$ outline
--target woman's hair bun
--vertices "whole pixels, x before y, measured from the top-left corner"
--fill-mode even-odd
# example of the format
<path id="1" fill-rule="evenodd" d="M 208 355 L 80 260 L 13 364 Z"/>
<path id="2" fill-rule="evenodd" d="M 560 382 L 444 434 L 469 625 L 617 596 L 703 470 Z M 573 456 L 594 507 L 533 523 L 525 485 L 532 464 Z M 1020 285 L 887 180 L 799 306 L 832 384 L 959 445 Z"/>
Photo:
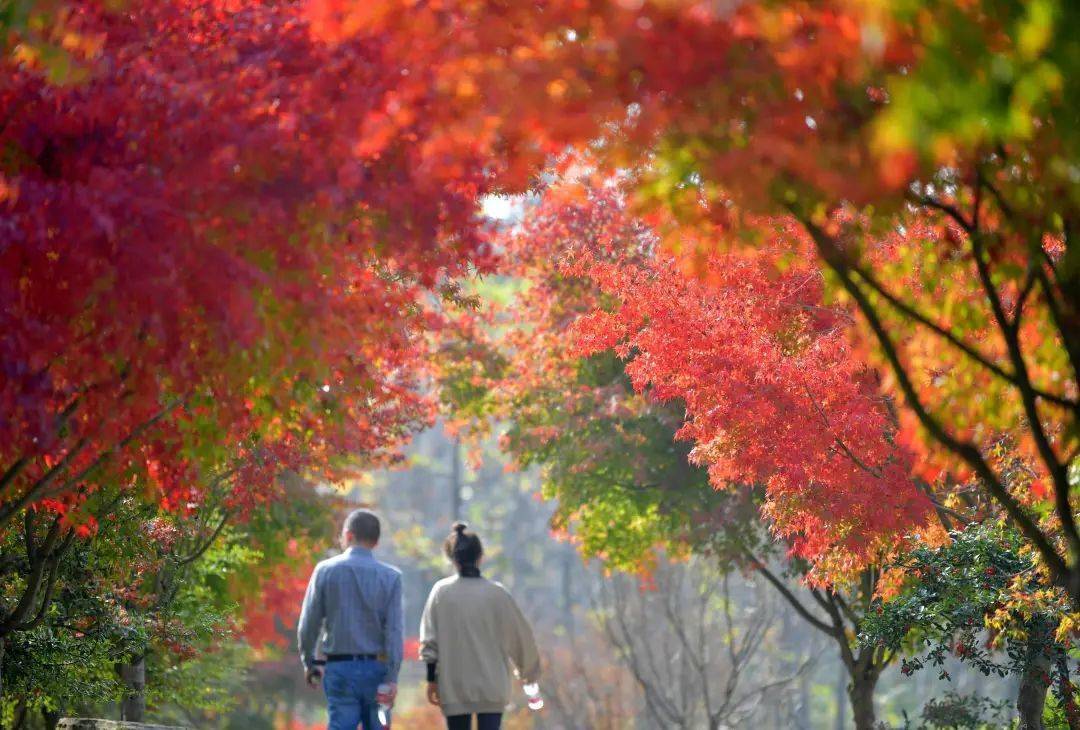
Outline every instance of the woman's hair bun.
<path id="1" fill-rule="evenodd" d="M 475 567 L 483 554 L 483 548 L 481 540 L 474 532 L 467 532 L 468 526 L 464 521 L 455 521 L 452 526 L 452 531 L 444 543 L 444 551 L 447 557 L 461 568 Z"/>

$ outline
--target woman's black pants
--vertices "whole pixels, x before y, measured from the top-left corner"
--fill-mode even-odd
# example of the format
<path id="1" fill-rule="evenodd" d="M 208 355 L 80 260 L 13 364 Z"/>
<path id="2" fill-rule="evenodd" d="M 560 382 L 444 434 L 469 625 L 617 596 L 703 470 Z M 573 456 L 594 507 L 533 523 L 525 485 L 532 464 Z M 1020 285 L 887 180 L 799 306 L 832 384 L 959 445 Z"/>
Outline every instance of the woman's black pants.
<path id="1" fill-rule="evenodd" d="M 501 723 L 502 713 L 482 713 L 476 715 L 477 719 L 477 730 L 499 730 Z M 471 724 L 472 715 L 464 715 L 446 716 L 448 730 L 471 730 Z"/>

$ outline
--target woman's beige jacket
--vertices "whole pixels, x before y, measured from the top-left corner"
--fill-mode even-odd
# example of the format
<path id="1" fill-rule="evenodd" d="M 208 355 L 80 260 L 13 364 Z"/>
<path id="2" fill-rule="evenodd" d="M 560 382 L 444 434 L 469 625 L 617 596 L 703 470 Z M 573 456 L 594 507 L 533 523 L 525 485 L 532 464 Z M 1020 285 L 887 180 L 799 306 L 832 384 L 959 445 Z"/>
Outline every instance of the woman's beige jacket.
<path id="1" fill-rule="evenodd" d="M 539 673 L 539 657 L 531 627 L 508 591 L 501 585 L 481 577 L 454 576 L 439 581 L 432 589 L 423 612 L 420 633 L 421 658 L 429 664 L 437 663 L 437 682 L 443 713 L 449 716 L 462 714 L 503 712 L 512 698 L 511 668 L 515 669 L 520 679 L 526 683 L 536 681 Z"/>

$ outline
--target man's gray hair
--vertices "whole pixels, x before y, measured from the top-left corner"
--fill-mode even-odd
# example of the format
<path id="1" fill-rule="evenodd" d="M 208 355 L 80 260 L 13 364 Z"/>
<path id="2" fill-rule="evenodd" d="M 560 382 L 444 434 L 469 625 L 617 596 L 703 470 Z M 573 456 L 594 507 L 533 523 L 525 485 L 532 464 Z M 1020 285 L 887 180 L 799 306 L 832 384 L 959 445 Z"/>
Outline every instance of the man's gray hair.
<path id="1" fill-rule="evenodd" d="M 368 509 L 357 509 L 350 513 L 345 521 L 345 531 L 351 533 L 355 542 L 374 544 L 378 542 L 381 532 L 380 520 L 374 512 Z"/>

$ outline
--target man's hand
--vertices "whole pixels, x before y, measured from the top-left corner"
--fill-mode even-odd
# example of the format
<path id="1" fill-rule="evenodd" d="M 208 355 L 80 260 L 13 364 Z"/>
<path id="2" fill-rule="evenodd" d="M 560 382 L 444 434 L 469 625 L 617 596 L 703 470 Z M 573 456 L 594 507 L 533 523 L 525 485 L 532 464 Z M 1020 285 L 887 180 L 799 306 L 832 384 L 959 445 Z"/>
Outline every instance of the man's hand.
<path id="1" fill-rule="evenodd" d="M 441 701 L 439 695 L 437 682 L 429 682 L 427 685 L 427 698 L 429 703 L 437 707 L 441 706 Z"/>
<path id="2" fill-rule="evenodd" d="M 318 667 L 311 667 L 305 670 L 305 678 L 308 685 L 314 687 L 320 682 L 323 676 L 323 670 Z"/>
<path id="3" fill-rule="evenodd" d="M 396 699 L 397 691 L 397 684 L 388 682 L 380 685 L 381 691 L 376 696 L 376 701 L 389 707 L 393 707 Z"/>

